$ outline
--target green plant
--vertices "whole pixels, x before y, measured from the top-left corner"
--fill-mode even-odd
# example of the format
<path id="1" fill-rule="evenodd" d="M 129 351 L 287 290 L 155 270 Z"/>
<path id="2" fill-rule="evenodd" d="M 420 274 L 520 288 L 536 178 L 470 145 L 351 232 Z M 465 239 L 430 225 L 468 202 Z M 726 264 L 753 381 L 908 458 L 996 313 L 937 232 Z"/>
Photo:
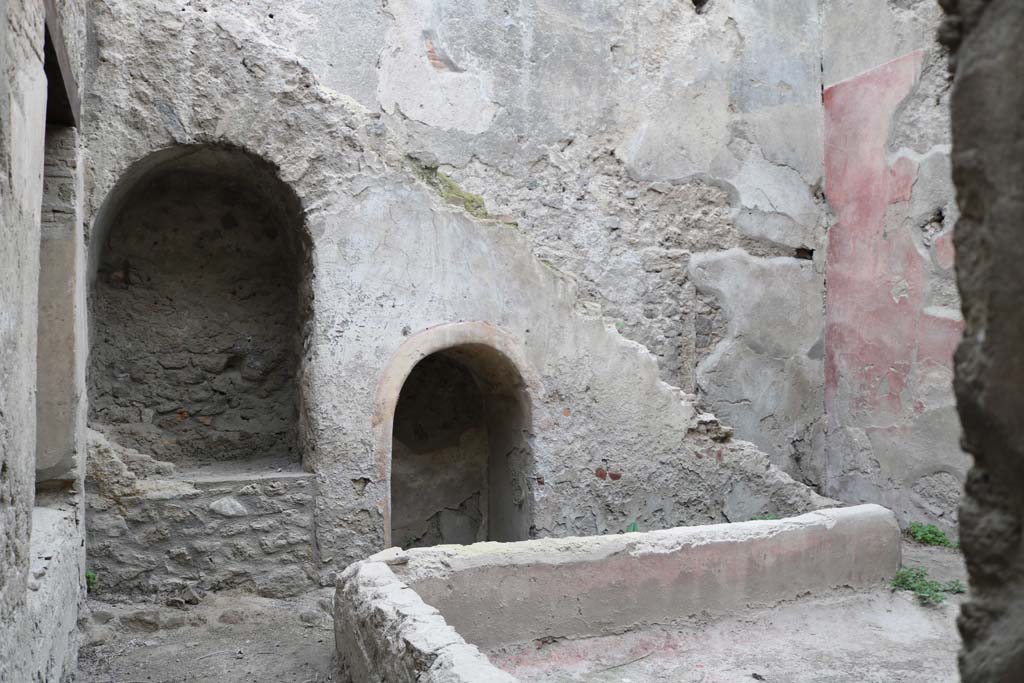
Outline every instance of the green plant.
<path id="1" fill-rule="evenodd" d="M 633 533 L 639 531 L 639 527 L 637 522 L 633 520 L 626 528 L 626 533 Z"/>
<path id="2" fill-rule="evenodd" d="M 751 518 L 750 521 L 776 521 L 780 519 L 778 516 L 770 514 L 761 514 L 763 515 L 758 515 Z"/>
<path id="3" fill-rule="evenodd" d="M 485 219 L 490 217 L 483 198 L 479 195 L 471 193 L 463 189 L 452 179 L 434 167 L 426 165 L 415 159 L 410 159 L 416 174 L 447 203 L 464 208 L 467 212 L 477 218 Z"/>
<path id="4" fill-rule="evenodd" d="M 921 567 L 905 567 L 898 570 L 892 580 L 891 585 L 894 590 L 905 590 L 913 592 L 920 602 L 925 605 L 937 605 L 944 602 L 946 593 L 962 593 L 966 590 L 960 580 L 954 579 L 944 584 L 929 578 L 927 570 Z"/>
<path id="5" fill-rule="evenodd" d="M 922 544 L 929 545 L 953 548 L 958 548 L 959 544 L 952 541 L 940 530 L 934 524 L 926 524 L 914 521 L 910 523 L 908 533 L 912 539 Z"/>
<path id="6" fill-rule="evenodd" d="M 90 570 L 86 570 L 85 575 L 85 579 L 88 592 L 93 592 L 95 588 L 98 579 L 97 575 L 94 571 Z"/>

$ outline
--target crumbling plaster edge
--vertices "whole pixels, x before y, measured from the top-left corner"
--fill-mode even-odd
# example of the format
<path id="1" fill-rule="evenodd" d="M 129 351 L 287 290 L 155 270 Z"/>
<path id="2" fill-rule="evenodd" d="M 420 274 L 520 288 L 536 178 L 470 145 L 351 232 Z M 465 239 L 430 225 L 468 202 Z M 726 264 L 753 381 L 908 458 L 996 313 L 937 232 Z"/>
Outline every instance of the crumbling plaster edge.
<path id="1" fill-rule="evenodd" d="M 899 528 L 891 511 L 875 503 L 854 506 L 820 509 L 780 520 L 763 520 L 681 527 L 659 530 L 600 536 L 548 538 L 511 543 L 486 542 L 469 545 L 448 545 L 405 550 L 395 547 L 377 553 L 366 560 L 401 567 L 400 573 L 405 581 L 417 581 L 493 564 L 520 566 L 537 564 L 556 565 L 595 561 L 621 555 L 636 557 L 673 553 L 685 548 L 716 544 L 725 544 L 771 538 L 821 527 L 831 531 L 837 524 L 872 522 L 890 526 L 898 542 Z"/>
<path id="2" fill-rule="evenodd" d="M 357 683 L 372 680 L 406 680 L 389 678 L 389 674 L 396 675 L 407 674 L 408 681 L 440 681 L 473 683 L 484 680 L 496 683 L 517 683 L 517 679 L 495 667 L 476 647 L 470 644 L 449 625 L 439 611 L 429 605 L 406 583 L 399 579 L 385 561 L 365 560 L 349 566 L 338 578 L 334 604 L 336 650 L 341 668 Z M 413 671 L 385 672 L 381 667 L 391 668 L 375 660 L 374 651 L 386 653 L 391 665 L 412 664 Z M 362 628 L 358 615 L 365 612 L 368 628 Z M 414 672 L 426 670 L 422 678 Z M 352 656 L 358 656 L 361 661 L 354 661 Z"/>

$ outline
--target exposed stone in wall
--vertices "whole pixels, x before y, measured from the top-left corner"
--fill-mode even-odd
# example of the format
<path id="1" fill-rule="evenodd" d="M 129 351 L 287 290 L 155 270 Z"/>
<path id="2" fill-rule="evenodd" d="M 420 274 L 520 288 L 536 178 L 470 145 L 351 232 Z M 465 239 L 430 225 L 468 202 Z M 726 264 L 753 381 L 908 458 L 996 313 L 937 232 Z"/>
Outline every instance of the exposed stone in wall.
<path id="1" fill-rule="evenodd" d="M 118 442 L 184 466 L 242 459 L 267 459 L 268 467 L 298 462 L 295 377 L 298 368 L 297 349 L 302 328 L 298 318 L 300 261 L 289 247 L 290 233 L 301 229 L 264 187 L 247 178 L 211 170 L 171 170 L 140 180 L 107 233 L 93 295 L 94 346 L 90 357 L 91 422 Z"/>
<path id="2" fill-rule="evenodd" d="M 487 491 L 488 435 L 484 418 L 483 398 L 468 370 L 443 356 L 433 355 L 418 363 L 402 388 L 395 415 L 391 478 L 392 542 L 402 547 L 428 546 L 443 543 L 470 543 L 487 539 Z"/>
<path id="3" fill-rule="evenodd" d="M 942 37 L 954 50 L 955 83 L 952 96 L 953 172 L 961 215 L 955 229 L 958 283 L 963 299 L 965 331 L 956 356 L 956 392 L 965 449 L 974 456 L 961 509 L 960 531 L 971 582 L 970 601 L 963 605 L 959 623 L 964 642 L 959 665 L 964 682 L 970 683 L 1019 681 L 1024 675 L 1024 622 L 1022 528 L 1024 517 L 1024 429 L 1020 420 L 1024 410 L 1024 333 L 1024 280 L 1019 276 L 1022 257 L 1021 227 L 1024 223 L 1024 137 L 1021 130 L 1021 113 L 1024 109 L 1024 72 L 1019 41 L 1024 33 L 1024 4 L 1005 0 L 944 0 L 947 14 Z"/>
<path id="4" fill-rule="evenodd" d="M 187 478 L 177 473 L 173 464 L 108 441 L 101 433 L 91 431 L 88 470 L 87 508 L 88 520 L 88 566 L 97 575 L 96 592 L 106 596 L 175 595 L 193 587 L 206 591 L 240 587 L 271 597 L 292 596 L 315 585 L 312 508 L 313 504 L 312 476 L 304 473 L 268 473 L 262 470 Z"/>
<path id="5" fill-rule="evenodd" d="M 695 391 L 696 327 L 700 324 L 693 284 L 688 280 L 687 265 L 692 253 L 740 247 L 756 255 L 782 255 L 791 250 L 758 243 L 737 230 L 731 188 L 701 177 L 678 182 L 634 180 L 609 141 L 576 139 L 555 147 L 535 161 L 528 176 L 510 179 L 477 162 L 464 169 L 448 168 L 469 190 L 482 192 L 491 213 L 514 222 L 534 240 L 537 255 L 577 278 L 584 302 L 599 306 L 602 313 L 615 321 L 618 332 L 644 345 L 657 356 L 665 380 L 688 391 Z"/>

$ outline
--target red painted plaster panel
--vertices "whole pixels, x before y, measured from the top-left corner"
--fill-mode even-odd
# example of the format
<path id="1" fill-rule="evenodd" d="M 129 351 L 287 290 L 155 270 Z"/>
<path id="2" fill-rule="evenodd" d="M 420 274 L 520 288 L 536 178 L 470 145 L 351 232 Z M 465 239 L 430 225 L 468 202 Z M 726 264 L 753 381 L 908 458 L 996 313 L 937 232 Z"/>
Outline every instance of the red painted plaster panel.
<path id="1" fill-rule="evenodd" d="M 920 50 L 827 89 L 824 96 L 826 117 L 826 195 L 839 221 L 830 231 L 827 261 L 825 401 L 830 430 L 851 424 L 869 429 L 895 427 L 920 410 L 921 402 L 912 389 L 917 375 L 925 371 L 921 365 L 935 363 L 949 368 L 962 323 L 925 312 L 926 279 L 931 267 L 907 230 L 887 230 L 885 217 L 890 206 L 908 200 L 917 174 L 916 161 L 902 156 L 889 163 L 886 147 L 894 114 L 914 87 L 921 72 L 922 56 Z M 940 263 L 952 262 L 952 255 L 944 243 L 935 250 Z"/>

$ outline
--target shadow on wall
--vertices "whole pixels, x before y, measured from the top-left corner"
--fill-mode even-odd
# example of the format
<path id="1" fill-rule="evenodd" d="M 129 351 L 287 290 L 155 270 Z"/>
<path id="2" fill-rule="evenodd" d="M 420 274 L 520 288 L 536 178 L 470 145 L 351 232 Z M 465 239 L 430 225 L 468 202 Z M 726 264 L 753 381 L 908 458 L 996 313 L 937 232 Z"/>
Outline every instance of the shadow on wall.
<path id="1" fill-rule="evenodd" d="M 531 516 L 530 473 L 532 469 L 530 404 L 527 386 L 515 362 L 489 342 L 502 336 L 486 323 L 461 323 L 426 330 L 408 340 L 387 368 L 380 392 L 390 391 L 390 396 L 378 404 L 389 427 L 386 452 L 377 454 L 384 468 L 390 470 L 388 544 L 413 547 L 450 543 L 524 540 L 530 537 Z M 443 347 L 443 339 L 455 343 Z"/>
<path id="2" fill-rule="evenodd" d="M 158 152 L 130 169 L 101 209 L 91 241 L 90 259 L 92 331 L 89 377 L 90 425 L 115 441 L 187 470 L 228 463 L 297 468 L 300 462 L 298 430 L 300 359 L 308 298 L 309 249 L 299 200 L 269 164 L 239 149 L 185 145 Z"/>

